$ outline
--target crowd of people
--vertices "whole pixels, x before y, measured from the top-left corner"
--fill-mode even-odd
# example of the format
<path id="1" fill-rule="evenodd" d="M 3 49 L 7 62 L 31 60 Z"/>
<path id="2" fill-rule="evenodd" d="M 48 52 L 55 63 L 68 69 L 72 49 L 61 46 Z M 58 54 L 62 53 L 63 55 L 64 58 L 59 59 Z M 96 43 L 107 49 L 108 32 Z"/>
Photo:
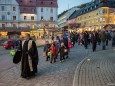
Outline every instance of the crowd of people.
<path id="1" fill-rule="evenodd" d="M 89 45 L 90 47 L 92 43 L 92 49 L 93 53 L 95 50 L 96 52 L 97 44 L 102 46 L 102 50 L 105 50 L 106 48 L 107 45 L 108 47 L 108 42 L 111 41 L 112 41 L 112 44 L 110 45 L 115 46 L 115 31 L 109 31 L 104 30 L 100 31 L 96 31 L 88 32 L 86 31 L 80 34 L 77 34 L 78 42 L 79 45 L 85 45 L 83 46 L 87 49 Z"/>
<path id="2" fill-rule="evenodd" d="M 49 61 L 50 63 L 54 63 L 59 59 L 60 62 L 64 62 L 65 60 L 69 58 L 69 56 L 70 48 L 75 47 L 75 44 L 78 43 L 78 46 L 84 46 L 85 49 L 88 49 L 90 45 L 91 48 L 92 46 L 92 51 L 95 52 L 96 50 L 97 45 L 98 45 L 102 46 L 102 50 L 105 50 L 108 45 L 109 41 L 112 41 L 112 44 L 111 44 L 114 48 L 115 44 L 115 31 L 107 31 L 103 30 L 101 31 L 93 31 L 91 32 L 85 31 L 81 33 L 73 32 L 71 33 L 65 32 L 60 36 L 54 36 L 53 35 L 51 44 L 49 41 L 44 42 L 47 43 L 44 46 L 43 52 L 45 53 L 46 61 Z M 37 48 L 35 41 L 35 40 L 32 39 L 29 34 L 26 34 L 25 39 L 26 40 L 20 41 L 19 39 L 18 47 L 17 51 L 13 59 L 13 62 L 16 64 L 20 62 L 21 62 L 21 76 L 24 78 L 30 77 L 36 74 L 37 72 L 37 67 L 39 59 Z"/>
<path id="3" fill-rule="evenodd" d="M 109 41 L 112 41 L 112 44 L 111 44 L 114 48 L 115 44 L 115 31 L 109 31 L 104 30 L 100 31 L 93 31 L 91 32 L 85 31 L 81 33 L 73 32 L 68 34 L 70 35 L 66 36 L 66 34 L 63 34 L 63 36 L 58 37 L 60 36 L 53 37 L 53 41 L 50 45 L 49 41 L 46 41 L 46 45 L 44 47 L 44 51 L 46 54 L 46 61 L 50 61 L 51 64 L 53 60 L 55 63 L 56 61 L 56 60 L 59 56 L 60 58 L 60 62 L 62 62 L 67 58 L 68 58 L 69 49 L 72 47 L 74 47 L 75 43 L 79 43 L 77 44 L 85 47 L 85 49 L 88 49 L 89 46 L 92 47 L 92 51 L 95 52 L 97 47 L 97 45 L 102 46 L 102 50 L 105 50 L 106 48 L 106 46 L 108 46 Z"/>

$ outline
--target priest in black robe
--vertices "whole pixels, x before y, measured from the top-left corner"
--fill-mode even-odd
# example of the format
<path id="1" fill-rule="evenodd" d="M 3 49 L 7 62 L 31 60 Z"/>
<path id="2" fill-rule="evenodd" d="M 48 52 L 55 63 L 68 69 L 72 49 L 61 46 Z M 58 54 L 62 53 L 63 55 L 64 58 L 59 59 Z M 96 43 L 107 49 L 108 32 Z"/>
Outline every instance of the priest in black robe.
<path id="1" fill-rule="evenodd" d="M 21 77 L 26 78 L 30 77 L 36 74 L 37 72 L 37 67 L 39 59 L 38 57 L 38 53 L 36 45 L 36 43 L 32 40 L 31 39 L 29 34 L 26 34 L 25 39 L 26 40 L 22 41 L 22 47 L 21 45 L 19 50 L 22 52 L 21 61 Z"/>

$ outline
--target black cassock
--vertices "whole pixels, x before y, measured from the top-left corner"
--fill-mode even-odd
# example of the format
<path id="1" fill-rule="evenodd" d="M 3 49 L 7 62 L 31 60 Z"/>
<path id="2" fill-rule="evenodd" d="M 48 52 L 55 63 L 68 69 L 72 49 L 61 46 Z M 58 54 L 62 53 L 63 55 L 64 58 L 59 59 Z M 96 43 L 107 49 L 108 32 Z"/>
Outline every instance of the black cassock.
<path id="1" fill-rule="evenodd" d="M 21 76 L 24 78 L 30 77 L 34 75 L 34 74 L 38 72 L 37 71 L 38 59 L 39 61 L 38 57 L 38 53 L 36 45 L 34 41 L 31 40 L 27 40 L 22 42 L 22 46 L 20 46 L 21 54 Z M 31 47 L 29 48 L 28 49 L 29 45 L 30 41 L 31 41 Z M 15 56 L 15 58 L 17 57 L 19 56 Z"/>

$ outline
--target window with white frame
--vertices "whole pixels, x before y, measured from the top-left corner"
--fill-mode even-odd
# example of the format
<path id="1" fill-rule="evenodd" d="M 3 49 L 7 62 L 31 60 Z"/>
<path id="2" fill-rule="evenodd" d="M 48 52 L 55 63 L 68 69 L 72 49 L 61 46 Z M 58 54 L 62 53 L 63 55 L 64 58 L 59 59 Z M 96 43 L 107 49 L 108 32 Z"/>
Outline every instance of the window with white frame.
<path id="1" fill-rule="evenodd" d="M 5 15 L 2 15 L 2 20 L 5 20 Z"/>
<path id="2" fill-rule="evenodd" d="M 5 11 L 5 7 L 3 6 L 1 6 L 1 10 L 4 11 Z"/>

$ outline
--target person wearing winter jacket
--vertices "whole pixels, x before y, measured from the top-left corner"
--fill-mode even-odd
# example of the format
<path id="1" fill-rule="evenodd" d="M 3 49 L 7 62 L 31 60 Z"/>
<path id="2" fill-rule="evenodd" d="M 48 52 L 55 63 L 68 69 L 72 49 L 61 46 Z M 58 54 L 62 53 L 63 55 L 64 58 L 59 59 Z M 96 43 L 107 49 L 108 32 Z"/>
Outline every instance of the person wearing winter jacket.
<path id="1" fill-rule="evenodd" d="M 50 46 L 49 41 L 46 41 L 46 43 L 44 47 L 44 51 L 46 54 L 46 61 L 49 61 L 50 57 L 48 54 L 49 51 L 50 53 L 50 49 L 51 45 Z"/>
<path id="2" fill-rule="evenodd" d="M 67 51 L 66 47 L 65 47 L 64 43 L 61 43 L 61 46 L 59 50 L 60 56 L 60 62 L 63 62 L 65 59 L 65 54 Z"/>
<path id="3" fill-rule="evenodd" d="M 50 48 L 51 56 L 50 62 L 51 64 L 54 60 L 54 64 L 56 61 L 56 57 L 58 53 L 58 49 L 55 42 L 53 42 Z"/>

